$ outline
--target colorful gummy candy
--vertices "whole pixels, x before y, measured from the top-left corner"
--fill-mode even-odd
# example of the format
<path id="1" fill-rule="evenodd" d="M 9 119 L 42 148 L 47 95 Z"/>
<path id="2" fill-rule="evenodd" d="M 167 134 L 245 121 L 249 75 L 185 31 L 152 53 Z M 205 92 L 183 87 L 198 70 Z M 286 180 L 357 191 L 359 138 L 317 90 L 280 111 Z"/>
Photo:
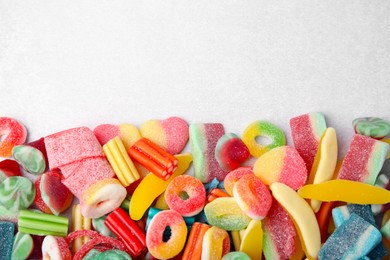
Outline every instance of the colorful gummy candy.
<path id="1" fill-rule="evenodd" d="M 343 160 L 338 160 L 339 147 L 335 129 L 327 126 L 322 113 L 309 113 L 290 119 L 291 145 L 279 127 L 264 120 L 258 120 L 247 126 L 241 136 L 225 132 L 224 126 L 219 123 L 206 123 L 190 124 L 178 117 L 146 121 L 138 128 L 132 124 L 99 125 L 92 131 L 87 127 L 76 127 L 42 137 L 33 142 L 12 144 L 11 153 L 0 160 L 0 220 L 0 234 L 5 237 L 0 244 L 0 260 L 4 256 L 13 259 L 237 259 L 337 259 L 349 256 L 361 259 L 384 259 L 390 247 L 390 212 L 388 208 L 390 198 L 387 158 L 389 154 L 386 120 L 370 118 L 358 118 L 350 132 L 356 131 Z M 1 119 L 0 129 L 8 129 L 8 122 L 16 122 L 14 127 L 21 127 L 16 120 Z M 188 143 L 190 152 L 181 153 Z M 75 196 L 72 210 L 68 209 Z"/>
<path id="2" fill-rule="evenodd" d="M 27 137 L 27 131 L 24 125 L 12 118 L 6 117 L 0 117 L 0 134 L 1 138 L 0 143 L 0 157 L 10 157 L 12 154 L 12 150 L 14 146 L 19 145 L 24 143 Z"/>

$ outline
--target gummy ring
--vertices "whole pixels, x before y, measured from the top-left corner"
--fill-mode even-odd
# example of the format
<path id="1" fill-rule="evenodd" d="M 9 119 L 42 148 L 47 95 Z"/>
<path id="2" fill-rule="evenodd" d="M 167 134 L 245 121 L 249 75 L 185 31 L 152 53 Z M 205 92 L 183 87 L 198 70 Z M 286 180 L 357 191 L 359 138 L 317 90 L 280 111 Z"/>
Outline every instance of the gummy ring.
<path id="1" fill-rule="evenodd" d="M 184 247 L 186 241 L 187 233 L 187 227 L 183 218 L 179 213 L 173 210 L 165 210 L 156 214 L 150 222 L 146 236 L 146 244 L 150 254 L 159 259 L 167 259 L 172 258 L 181 252 Z M 171 235 L 168 241 L 164 242 L 163 239 L 163 233 L 168 226 L 171 231 Z"/>
<path id="2" fill-rule="evenodd" d="M 12 118 L 6 117 L 0 117 L 0 157 L 11 157 L 13 147 L 17 145 L 23 144 L 26 140 L 27 134 L 26 128 L 21 123 L 16 120 Z"/>
<path id="3" fill-rule="evenodd" d="M 259 120 L 254 122 L 247 126 L 243 133 L 242 140 L 248 148 L 251 155 L 255 157 L 259 157 L 266 152 L 276 147 L 283 146 L 286 144 L 285 136 L 282 130 L 273 124 L 266 121 Z M 267 145 L 259 144 L 256 140 L 257 137 L 264 137 L 272 141 Z"/>
<path id="4" fill-rule="evenodd" d="M 165 192 L 165 198 L 166 202 L 170 209 L 175 210 L 183 216 L 188 217 L 193 216 L 197 214 L 203 209 L 206 199 L 206 192 L 204 187 L 200 180 L 188 175 L 181 175 L 174 178 L 170 183 L 167 188 Z"/>
<path id="5" fill-rule="evenodd" d="M 93 184 L 86 190 L 83 193 L 80 200 L 81 211 L 83 216 L 87 218 L 97 218 L 102 216 L 118 208 L 127 195 L 126 189 L 122 186 L 118 180 L 113 178 L 107 178 L 109 179 L 104 179 Z"/>
<path id="6" fill-rule="evenodd" d="M 233 190 L 233 194 L 240 208 L 250 217 L 257 220 L 262 220 L 267 214 L 271 206 L 272 202 L 272 196 L 267 187 L 260 179 L 253 174 L 246 174 L 239 179 L 235 184 Z"/>

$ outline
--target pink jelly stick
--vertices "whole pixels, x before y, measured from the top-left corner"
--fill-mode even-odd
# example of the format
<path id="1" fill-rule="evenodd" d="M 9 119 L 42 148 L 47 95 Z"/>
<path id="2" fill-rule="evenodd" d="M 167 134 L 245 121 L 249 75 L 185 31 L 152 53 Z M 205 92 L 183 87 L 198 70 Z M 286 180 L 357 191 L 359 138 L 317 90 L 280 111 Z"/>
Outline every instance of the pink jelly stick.
<path id="1" fill-rule="evenodd" d="M 326 122 L 323 114 L 319 113 L 309 113 L 295 117 L 290 120 L 290 125 L 293 142 L 296 149 L 306 163 L 307 171 L 310 172 L 313 164 L 314 160 L 320 141 L 321 136 L 326 129 Z"/>

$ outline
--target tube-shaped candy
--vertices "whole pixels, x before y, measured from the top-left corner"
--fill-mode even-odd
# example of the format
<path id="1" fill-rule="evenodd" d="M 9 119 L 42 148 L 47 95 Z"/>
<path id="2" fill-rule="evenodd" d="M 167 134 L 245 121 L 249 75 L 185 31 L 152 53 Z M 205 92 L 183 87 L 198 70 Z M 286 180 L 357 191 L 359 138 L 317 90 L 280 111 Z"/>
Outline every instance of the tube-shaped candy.
<path id="1" fill-rule="evenodd" d="M 138 162 L 157 176 L 166 181 L 173 173 L 177 169 L 178 160 L 172 155 L 165 150 L 146 138 L 142 138 L 127 150 L 131 158 Z"/>
<path id="2" fill-rule="evenodd" d="M 209 225 L 199 222 L 195 222 L 192 226 L 184 251 L 182 258 L 182 260 L 200 260 L 202 255 L 202 245 L 204 236 L 206 232 L 210 227 Z"/>
<path id="3" fill-rule="evenodd" d="M 71 231 L 82 230 L 90 230 L 92 225 L 92 220 L 93 219 L 84 217 L 81 212 L 80 204 L 74 204 L 72 208 L 72 214 Z M 78 251 L 84 244 L 90 240 L 90 238 L 86 236 L 84 237 L 76 238 L 72 245 L 72 250 L 74 253 Z"/>
<path id="4" fill-rule="evenodd" d="M 129 156 L 120 138 L 117 135 L 116 137 L 107 142 L 103 147 L 103 150 L 106 156 L 116 175 L 120 181 L 122 185 L 126 187 L 140 178 L 140 176 L 137 170 Z"/>
<path id="5" fill-rule="evenodd" d="M 136 257 L 140 255 L 144 251 L 146 247 L 146 236 L 144 232 L 130 217 L 123 209 L 119 208 L 110 213 L 107 217 L 105 221 L 106 226 L 118 237 L 118 239 L 122 241 L 125 245 L 132 257 Z"/>
<path id="6" fill-rule="evenodd" d="M 20 232 L 28 233 L 29 234 L 41 235 L 66 236 L 68 229 L 68 218 L 59 216 L 26 210 L 21 210 L 19 214 L 18 224 L 18 228 Z"/>

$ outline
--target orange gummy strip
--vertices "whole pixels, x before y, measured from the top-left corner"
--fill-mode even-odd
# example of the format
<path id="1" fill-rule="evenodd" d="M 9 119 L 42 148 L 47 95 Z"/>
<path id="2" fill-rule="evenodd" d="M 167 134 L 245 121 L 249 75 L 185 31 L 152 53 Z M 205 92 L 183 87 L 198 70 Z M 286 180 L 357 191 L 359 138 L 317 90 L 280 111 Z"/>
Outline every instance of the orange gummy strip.
<path id="1" fill-rule="evenodd" d="M 215 188 L 210 191 L 208 196 L 207 197 L 207 202 L 209 203 L 216 199 L 216 198 L 223 197 L 229 197 L 231 196 L 222 190 L 217 188 Z"/>
<path id="2" fill-rule="evenodd" d="M 182 260 L 200 260 L 202 255 L 202 248 L 203 238 L 206 232 L 210 227 L 209 225 L 203 223 L 197 222 L 195 222 L 192 227 L 189 236 L 187 240 L 187 244 L 183 253 Z"/>
<path id="3" fill-rule="evenodd" d="M 143 153 L 139 151 L 136 147 L 131 147 L 128 152 L 131 158 L 133 159 L 139 163 L 152 172 L 159 177 L 163 179 L 164 179 L 167 174 L 167 169 L 159 165 L 152 160 Z"/>
<path id="4" fill-rule="evenodd" d="M 149 140 L 145 138 L 143 138 L 139 140 L 133 145 L 135 147 L 148 156 L 154 161 L 161 166 L 168 168 L 177 165 L 177 159 L 175 158 L 163 149 L 155 144 Z M 176 162 L 176 164 L 173 163 Z"/>

